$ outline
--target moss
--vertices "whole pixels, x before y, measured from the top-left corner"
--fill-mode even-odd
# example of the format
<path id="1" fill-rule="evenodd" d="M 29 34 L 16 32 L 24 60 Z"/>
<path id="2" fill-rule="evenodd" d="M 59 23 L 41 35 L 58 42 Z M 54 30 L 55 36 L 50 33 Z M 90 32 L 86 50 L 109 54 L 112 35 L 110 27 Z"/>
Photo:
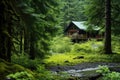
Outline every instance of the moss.
<path id="1" fill-rule="evenodd" d="M 17 64 L 13 64 L 5 61 L 1 59 L 0 60 L 0 80 L 5 80 L 6 76 L 9 74 L 23 71 L 27 71 L 29 73 L 33 74 L 33 72 L 28 69 L 25 68 Z"/>

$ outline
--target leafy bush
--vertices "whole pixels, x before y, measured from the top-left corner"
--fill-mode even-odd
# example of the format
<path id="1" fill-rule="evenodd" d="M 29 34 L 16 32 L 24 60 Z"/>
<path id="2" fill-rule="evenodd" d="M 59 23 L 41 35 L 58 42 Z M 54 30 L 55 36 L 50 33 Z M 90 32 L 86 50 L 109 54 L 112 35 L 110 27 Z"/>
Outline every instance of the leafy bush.
<path id="1" fill-rule="evenodd" d="M 54 79 L 54 78 L 51 72 L 46 70 L 44 66 L 40 66 L 40 64 L 37 68 L 36 72 L 37 74 L 36 73 L 37 80 L 49 80 Z"/>
<path id="2" fill-rule="evenodd" d="M 118 36 L 112 36 L 112 46 L 113 52 L 118 53 L 120 53 L 120 41 L 119 43 L 120 39 L 120 35 Z"/>
<path id="3" fill-rule="evenodd" d="M 108 67 L 106 66 L 99 66 L 99 70 L 97 70 L 97 72 L 103 74 L 101 75 L 105 75 L 109 73 L 110 73 L 110 71 Z"/>
<path id="4" fill-rule="evenodd" d="M 100 48 L 103 47 L 102 42 L 98 42 L 94 40 L 90 41 L 89 41 L 82 43 L 78 43 L 74 44 L 72 48 L 72 52 L 77 52 L 75 53 L 81 52 L 90 53 L 94 53 L 98 51 L 99 51 Z"/>
<path id="5" fill-rule="evenodd" d="M 12 57 L 12 62 L 16 64 L 18 64 L 30 69 L 36 69 L 37 65 L 41 63 L 42 60 L 38 59 L 33 60 L 29 59 L 28 55 L 24 55 L 24 54 L 19 55 L 19 56 L 14 54 Z"/>
<path id="6" fill-rule="evenodd" d="M 70 52 L 71 50 L 72 43 L 70 39 L 71 38 L 60 36 L 59 37 L 55 37 L 51 42 L 51 52 L 54 53 L 61 53 Z"/>
<path id="7" fill-rule="evenodd" d="M 100 66 L 98 67 L 101 69 L 97 70 L 97 72 L 102 74 L 103 75 L 102 80 L 120 80 L 120 73 L 112 71 L 114 72 L 111 72 L 107 66 Z"/>
<path id="8" fill-rule="evenodd" d="M 34 80 L 34 79 L 33 75 L 27 72 L 27 71 L 23 71 L 21 72 L 17 72 L 14 74 L 9 74 L 7 77 L 7 79 L 18 80 Z"/>
<path id="9" fill-rule="evenodd" d="M 64 77 L 59 76 L 61 75 L 56 75 L 49 71 L 45 69 L 44 65 L 41 65 L 41 61 L 39 59 L 31 60 L 29 59 L 27 55 L 24 55 L 20 54 L 22 55 L 17 56 L 19 55 L 13 55 L 12 58 L 12 62 L 18 64 L 19 64 L 25 67 L 33 70 L 34 72 L 33 71 L 34 75 L 25 71 L 19 72 L 12 74 L 8 75 L 7 77 L 9 80 L 9 78 L 13 80 L 15 79 L 16 80 L 62 80 L 66 78 Z"/>
<path id="10" fill-rule="evenodd" d="M 77 43 L 73 44 L 70 39 L 71 38 L 60 36 L 59 37 L 55 37 L 51 42 L 51 52 L 54 53 L 64 53 L 68 52 L 77 53 L 81 52 L 90 53 L 94 53 L 98 51 L 100 51 L 100 50 L 103 46 L 102 42 L 98 41 L 100 42 L 93 40 L 89 41 L 80 43 Z"/>
<path id="11" fill-rule="evenodd" d="M 65 75 L 66 74 L 62 73 L 59 75 L 45 69 L 46 68 L 42 65 L 40 65 L 36 68 L 38 69 L 35 71 L 37 73 L 35 77 L 36 77 L 36 80 L 66 80 L 68 76 L 66 76 Z M 63 75 L 65 76 L 61 76 L 62 75 L 65 74 Z"/>

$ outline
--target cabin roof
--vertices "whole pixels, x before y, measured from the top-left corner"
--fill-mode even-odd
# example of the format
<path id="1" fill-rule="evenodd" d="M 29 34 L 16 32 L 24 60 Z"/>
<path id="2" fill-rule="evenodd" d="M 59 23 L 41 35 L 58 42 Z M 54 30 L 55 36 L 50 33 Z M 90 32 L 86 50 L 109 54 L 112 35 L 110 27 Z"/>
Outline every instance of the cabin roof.
<path id="1" fill-rule="evenodd" d="M 77 26 L 76 27 L 80 28 L 78 29 L 86 30 L 87 28 L 87 27 L 84 23 L 86 22 L 84 21 L 79 22 L 77 21 L 72 21 L 73 24 Z"/>
<path id="2" fill-rule="evenodd" d="M 69 25 L 66 27 L 65 32 L 69 29 L 69 26 L 70 28 L 73 24 L 74 25 L 78 28 L 82 30 L 87 30 L 89 28 L 87 27 L 89 26 L 85 25 L 85 21 L 71 21 Z M 98 27 L 93 27 L 93 30 L 100 30 L 100 28 Z"/>
<path id="3" fill-rule="evenodd" d="M 87 29 L 87 26 L 83 23 L 86 21 L 71 21 L 67 27 L 66 26 L 65 33 L 71 26 L 75 25 L 78 29 L 85 30 Z"/>

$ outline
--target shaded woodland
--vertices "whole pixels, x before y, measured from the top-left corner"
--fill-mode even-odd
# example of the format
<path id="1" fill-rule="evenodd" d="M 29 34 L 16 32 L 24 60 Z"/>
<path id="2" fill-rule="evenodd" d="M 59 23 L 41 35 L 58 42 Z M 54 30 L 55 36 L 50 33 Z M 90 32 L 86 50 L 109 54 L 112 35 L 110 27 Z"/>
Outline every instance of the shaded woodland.
<path id="1" fill-rule="evenodd" d="M 71 61 L 67 60 L 62 61 L 69 64 L 75 63 L 77 64 L 82 61 L 74 62 L 74 58 L 76 58 L 76 56 L 84 58 L 89 56 L 85 55 L 88 54 L 91 56 L 95 54 L 98 54 L 101 62 L 102 62 L 102 59 L 106 62 L 119 62 L 120 49 L 119 45 L 120 45 L 119 39 L 120 40 L 119 36 L 120 27 L 119 29 L 120 23 L 120 16 L 119 11 L 120 13 L 120 1 L 116 0 L 1 0 L 0 3 L 0 66 L 1 66 L 0 70 L 3 74 L 0 74 L 0 80 L 2 80 L 6 79 L 6 76 L 12 73 L 12 70 L 14 74 L 15 73 L 21 71 L 27 71 L 29 68 L 28 72 L 22 72 L 26 75 L 29 74 L 33 77 L 27 76 L 29 79 L 26 78 L 26 80 L 57 80 L 58 76 L 49 75 L 50 73 L 45 69 L 46 65 L 48 67 L 52 65 L 52 64 L 56 64 L 55 60 L 53 61 L 54 63 L 48 61 L 48 63 L 43 61 L 47 58 L 51 59 L 51 56 L 55 54 L 59 55 L 64 54 L 70 53 L 67 57 L 72 56 L 73 58 L 72 57 L 73 62 L 72 63 L 68 63 Z M 76 43 L 72 43 L 71 39 L 67 37 L 65 37 L 64 32 L 64 31 L 68 25 L 71 21 L 85 21 L 85 25 L 87 26 L 87 31 L 92 31 L 93 28 L 97 26 L 104 33 L 103 37 L 103 41 L 99 42 L 94 40 L 83 42 Z M 64 79 L 60 76 L 59 79 L 60 80 Z M 93 62 L 100 61 L 98 60 L 93 60 Z M 103 54 L 105 56 L 100 56 L 99 54 Z M 87 59 L 83 62 L 87 61 L 89 62 L 89 57 L 88 60 Z M 8 67 L 8 71 L 4 68 Z M 43 76 L 41 77 L 40 73 L 44 75 Z M 77 55 L 73 53 L 75 53 L 80 53 Z M 47 72 L 48 77 L 46 76 L 45 75 Z M 18 64 L 18 67 L 16 67 L 16 64 Z M 84 56 L 80 56 L 83 54 L 84 54 Z M 60 66 L 61 62 L 60 64 L 56 63 Z M 25 62 L 24 64 L 24 60 L 26 60 Z M 14 70 L 13 69 L 16 68 L 16 70 Z M 9 66 L 10 64 L 12 67 Z M 62 55 L 61 58 L 62 60 Z M 4 72 L 6 71 L 7 73 Z M 37 74 L 39 75 L 34 75 Z M 68 80 L 70 79 L 65 79 Z"/>

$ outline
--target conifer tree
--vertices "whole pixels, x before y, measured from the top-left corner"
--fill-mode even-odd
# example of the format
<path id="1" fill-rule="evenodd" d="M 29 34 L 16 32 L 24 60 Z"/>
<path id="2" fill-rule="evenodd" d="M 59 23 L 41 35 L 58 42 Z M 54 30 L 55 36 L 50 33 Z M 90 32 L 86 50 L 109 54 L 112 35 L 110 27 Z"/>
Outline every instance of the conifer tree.
<path id="1" fill-rule="evenodd" d="M 105 16 L 106 20 L 105 27 L 105 37 L 104 50 L 106 54 L 111 54 L 112 53 L 111 44 L 111 0 L 105 0 L 105 5 L 106 3 L 105 8 Z"/>

